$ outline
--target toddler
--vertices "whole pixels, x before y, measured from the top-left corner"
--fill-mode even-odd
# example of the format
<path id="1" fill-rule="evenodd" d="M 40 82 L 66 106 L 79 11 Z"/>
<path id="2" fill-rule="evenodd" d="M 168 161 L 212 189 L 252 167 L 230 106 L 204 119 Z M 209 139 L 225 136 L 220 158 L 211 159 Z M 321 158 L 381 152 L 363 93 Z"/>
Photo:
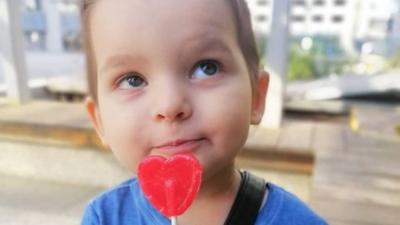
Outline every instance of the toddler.
<path id="1" fill-rule="evenodd" d="M 178 218 L 178 225 L 271 224 L 327 224 L 297 198 L 274 184 L 266 183 L 246 172 L 235 170 L 234 160 L 242 148 L 247 138 L 250 124 L 258 124 L 263 116 L 265 100 L 268 84 L 268 74 L 259 68 L 259 59 L 251 26 L 249 11 L 244 0 L 83 0 L 82 12 L 89 63 L 89 84 L 90 94 L 85 103 L 92 122 L 102 142 L 110 148 L 120 163 L 135 174 L 140 161 L 150 155 L 159 155 L 167 158 L 177 154 L 193 154 L 203 166 L 203 177 L 199 193 L 190 208 Z M 170 220 L 155 210 L 143 194 L 135 177 L 100 195 L 88 204 L 81 224 L 126 225 L 170 225 Z"/>

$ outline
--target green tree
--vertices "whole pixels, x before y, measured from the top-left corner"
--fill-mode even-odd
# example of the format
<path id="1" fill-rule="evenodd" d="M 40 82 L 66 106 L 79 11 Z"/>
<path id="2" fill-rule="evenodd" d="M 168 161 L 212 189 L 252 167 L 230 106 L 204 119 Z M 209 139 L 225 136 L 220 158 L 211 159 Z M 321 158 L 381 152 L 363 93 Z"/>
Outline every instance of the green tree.
<path id="1" fill-rule="evenodd" d="M 315 78 L 316 70 L 314 60 L 311 54 L 310 53 L 292 48 L 290 52 L 288 74 L 288 79 L 291 80 L 304 80 L 311 79 Z"/>
<path id="2" fill-rule="evenodd" d="M 388 65 L 389 68 L 400 68 L 400 50 L 389 60 Z"/>

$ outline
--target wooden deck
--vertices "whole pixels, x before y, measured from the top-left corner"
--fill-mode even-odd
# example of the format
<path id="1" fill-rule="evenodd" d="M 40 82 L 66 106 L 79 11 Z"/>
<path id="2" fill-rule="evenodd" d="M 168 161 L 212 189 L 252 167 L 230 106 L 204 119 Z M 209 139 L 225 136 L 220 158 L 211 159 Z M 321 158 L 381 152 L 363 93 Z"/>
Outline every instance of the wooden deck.
<path id="1" fill-rule="evenodd" d="M 396 132 L 396 128 L 400 123 L 400 107 L 380 107 L 356 106 L 353 111 L 357 132 L 352 131 L 346 120 L 326 122 L 308 120 L 286 120 L 280 130 L 269 130 L 258 127 L 252 127 L 247 144 L 239 157 L 239 164 L 250 167 L 284 170 L 306 174 L 313 175 L 311 186 L 311 205 L 320 214 L 328 220 L 330 224 L 347 225 L 368 225 L 372 224 L 387 225 L 400 225 L 400 137 Z M 29 141 L 39 140 L 43 142 L 48 141 L 52 144 L 66 144 L 78 146 L 98 145 L 95 134 L 88 120 L 82 104 L 77 103 L 33 102 L 23 106 L 16 106 L 0 105 L 0 138 L 8 138 Z"/>
<path id="2" fill-rule="evenodd" d="M 101 144 L 96 135 L 87 116 L 82 103 L 71 103 L 48 101 L 34 101 L 27 104 L 19 106 L 5 105 L 7 104 L 0 105 L 0 138 L 4 138 L 18 141 L 64 145 L 76 147 L 94 147 L 102 150 L 106 150 Z M 279 130 L 269 130 L 261 128 L 252 128 L 250 132 L 248 141 L 239 158 L 239 164 L 248 167 L 275 169 L 311 174 L 313 166 L 314 155 L 311 148 L 312 134 L 312 124 L 308 122 L 292 121 L 285 121 L 283 128 Z"/>
<path id="3" fill-rule="evenodd" d="M 358 106 L 357 110 L 360 126 L 359 132 L 355 133 L 343 124 L 317 124 L 315 140 L 313 148 L 317 150 L 315 154 L 315 162 L 311 195 L 311 205 L 332 224 L 343 225 L 368 225 L 372 224 L 387 225 L 400 225 L 400 137 L 395 135 L 395 124 L 400 122 L 400 114 L 392 108 L 380 108 L 379 112 L 374 111 L 377 107 L 369 109 Z"/>
<path id="4" fill-rule="evenodd" d="M 63 103 L 51 101 L 33 101 L 23 105 L 8 105 L 6 104 L 0 105 L 0 137 L 17 141 L 31 142 L 47 144 L 54 144 L 79 147 L 83 147 L 94 146 L 103 149 L 94 131 L 86 114 L 83 104 L 71 103 Z"/>

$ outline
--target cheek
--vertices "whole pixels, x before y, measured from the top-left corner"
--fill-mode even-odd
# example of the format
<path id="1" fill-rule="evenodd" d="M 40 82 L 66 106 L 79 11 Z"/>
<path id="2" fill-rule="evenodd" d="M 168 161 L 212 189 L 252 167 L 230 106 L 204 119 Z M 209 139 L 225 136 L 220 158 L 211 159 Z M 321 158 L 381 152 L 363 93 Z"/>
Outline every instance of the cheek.
<path id="1" fill-rule="evenodd" d="M 238 151 L 244 144 L 247 138 L 250 121 L 251 107 L 251 92 L 250 83 L 248 86 L 242 84 L 247 84 L 248 81 L 243 79 L 236 82 L 230 85 L 227 85 L 226 88 L 222 89 L 210 96 L 209 101 L 213 103 L 206 108 L 208 115 L 207 122 L 209 125 L 210 132 L 215 139 L 216 144 L 222 149 L 219 151 Z"/>
<path id="2" fill-rule="evenodd" d="M 136 110 L 126 107 L 118 107 L 114 105 L 104 105 L 104 109 L 102 112 L 102 118 L 104 126 L 104 137 L 118 161 L 125 167 L 131 171 L 136 172 L 138 162 L 146 156 L 146 146 L 144 142 L 146 134 L 144 130 L 140 130 L 139 128 L 143 127 L 143 120 L 141 120 L 140 112 Z"/>

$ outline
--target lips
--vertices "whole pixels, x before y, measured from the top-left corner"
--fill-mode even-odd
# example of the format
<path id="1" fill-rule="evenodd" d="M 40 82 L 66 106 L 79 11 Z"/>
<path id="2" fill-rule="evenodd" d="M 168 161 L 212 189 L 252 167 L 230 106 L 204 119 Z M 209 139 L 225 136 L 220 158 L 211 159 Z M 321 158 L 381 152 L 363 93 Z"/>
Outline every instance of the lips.
<path id="1" fill-rule="evenodd" d="M 167 142 L 161 145 L 154 147 L 157 149 L 161 151 L 166 151 L 172 153 L 181 153 L 188 152 L 192 151 L 200 145 L 203 140 L 204 142 L 204 138 L 201 138 L 197 139 L 179 139 Z"/>

